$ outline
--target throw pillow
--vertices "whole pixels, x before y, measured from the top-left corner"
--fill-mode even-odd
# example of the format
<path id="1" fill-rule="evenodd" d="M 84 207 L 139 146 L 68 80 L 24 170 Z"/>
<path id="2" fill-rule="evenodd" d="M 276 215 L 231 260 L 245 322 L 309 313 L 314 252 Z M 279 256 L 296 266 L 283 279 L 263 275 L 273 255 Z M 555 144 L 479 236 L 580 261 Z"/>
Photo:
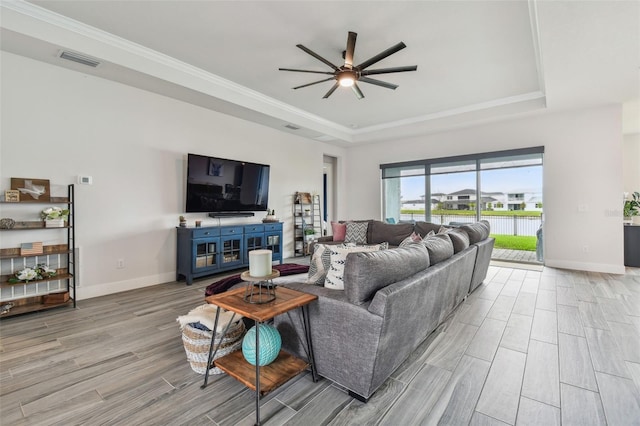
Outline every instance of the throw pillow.
<path id="1" fill-rule="evenodd" d="M 338 290 L 344 290 L 344 269 L 347 256 L 349 253 L 358 252 L 368 252 L 377 251 L 381 249 L 380 245 L 371 245 L 369 246 L 344 247 L 328 246 L 330 253 L 331 262 L 325 278 L 324 285 L 327 288 Z"/>
<path id="2" fill-rule="evenodd" d="M 436 235 L 425 237 L 422 242 L 427 249 L 429 254 L 430 264 L 434 265 L 447 259 L 454 255 L 454 251 L 453 244 L 448 234 L 436 234 Z"/>
<path id="3" fill-rule="evenodd" d="M 310 260 L 310 264 L 307 283 L 322 286 L 324 283 L 330 263 L 330 250 L 328 249 L 329 245 L 319 244 L 315 244 L 314 251 Z"/>
<path id="4" fill-rule="evenodd" d="M 367 244 L 367 238 L 368 222 L 347 222 L 346 225 L 346 232 L 344 240 L 346 242 L 352 242 L 358 244 Z"/>
<path id="5" fill-rule="evenodd" d="M 333 238 L 333 241 L 344 241 L 346 232 L 346 224 L 344 223 L 335 222 L 331 222 Z"/>

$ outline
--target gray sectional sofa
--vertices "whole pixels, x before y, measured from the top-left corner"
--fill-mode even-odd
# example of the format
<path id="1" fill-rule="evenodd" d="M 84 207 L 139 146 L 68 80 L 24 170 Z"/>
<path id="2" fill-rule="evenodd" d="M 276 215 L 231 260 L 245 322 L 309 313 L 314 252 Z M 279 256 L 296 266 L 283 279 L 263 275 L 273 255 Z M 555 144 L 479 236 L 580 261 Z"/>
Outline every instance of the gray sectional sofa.
<path id="1" fill-rule="evenodd" d="M 462 226 L 455 230 L 456 236 L 434 236 L 435 245 L 417 243 L 378 251 L 349 253 L 344 264 L 344 291 L 306 283 L 303 275 L 277 282 L 281 285 L 318 295 L 318 299 L 309 306 L 311 329 L 315 360 L 318 373 L 346 388 L 352 396 L 365 402 L 401 364 L 455 309 L 486 277 L 494 241 L 489 235 L 489 223 L 480 222 Z M 368 244 L 381 242 L 380 237 L 398 244 L 415 231 L 421 234 L 441 230 L 439 225 L 424 223 L 392 225 L 370 220 L 367 235 Z M 299 311 L 275 318 L 275 323 L 282 336 L 284 349 L 306 359 L 306 355 L 298 336 L 304 335 Z M 443 259 L 440 243 L 460 238 L 468 237 L 467 248 L 458 244 L 453 255 Z M 338 242 L 324 241 L 328 245 Z"/>

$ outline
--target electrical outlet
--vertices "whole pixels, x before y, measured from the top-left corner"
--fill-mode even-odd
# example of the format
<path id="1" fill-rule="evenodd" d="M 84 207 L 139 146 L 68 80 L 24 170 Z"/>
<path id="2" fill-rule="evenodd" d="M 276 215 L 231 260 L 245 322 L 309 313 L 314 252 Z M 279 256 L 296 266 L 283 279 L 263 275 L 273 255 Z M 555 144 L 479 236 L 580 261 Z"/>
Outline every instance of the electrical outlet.
<path id="1" fill-rule="evenodd" d="M 125 268 L 125 260 L 123 259 L 117 259 L 116 266 L 117 269 L 121 269 Z"/>

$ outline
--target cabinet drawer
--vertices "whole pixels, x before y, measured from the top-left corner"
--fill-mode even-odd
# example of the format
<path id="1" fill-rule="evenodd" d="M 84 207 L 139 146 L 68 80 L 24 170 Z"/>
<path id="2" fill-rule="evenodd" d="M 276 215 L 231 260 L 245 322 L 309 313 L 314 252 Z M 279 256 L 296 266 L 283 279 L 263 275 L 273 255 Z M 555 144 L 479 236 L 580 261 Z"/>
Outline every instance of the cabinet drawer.
<path id="1" fill-rule="evenodd" d="M 263 225 L 246 225 L 248 226 L 244 226 L 244 232 L 247 233 L 255 233 L 264 232 L 265 226 Z"/>
<path id="2" fill-rule="evenodd" d="M 192 238 L 199 238 L 215 236 L 220 236 L 220 231 L 218 227 L 214 228 L 213 227 L 209 228 L 195 229 L 192 232 Z"/>
<path id="3" fill-rule="evenodd" d="M 264 230 L 267 231 L 278 231 L 282 230 L 282 223 L 274 223 L 270 224 L 265 224 L 264 226 Z"/>
<path id="4" fill-rule="evenodd" d="M 242 226 L 239 226 L 235 227 L 221 227 L 220 230 L 220 235 L 224 236 L 227 235 L 242 235 L 243 233 L 243 228 Z"/>

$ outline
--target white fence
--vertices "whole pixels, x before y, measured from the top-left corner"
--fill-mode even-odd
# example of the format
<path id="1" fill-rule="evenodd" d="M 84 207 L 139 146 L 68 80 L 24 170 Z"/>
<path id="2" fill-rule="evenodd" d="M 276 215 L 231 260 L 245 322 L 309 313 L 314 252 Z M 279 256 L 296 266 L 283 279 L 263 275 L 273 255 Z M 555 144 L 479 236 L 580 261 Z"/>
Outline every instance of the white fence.
<path id="1" fill-rule="evenodd" d="M 542 223 L 542 216 L 488 216 L 482 215 L 480 220 L 486 220 L 490 223 L 491 229 L 491 234 L 506 235 L 535 236 Z M 463 215 L 448 214 L 444 215 L 432 215 L 431 220 L 432 223 L 447 225 L 453 223 L 472 223 L 476 221 L 475 216 Z M 402 214 L 400 220 L 405 221 L 414 220 L 418 221 L 425 220 L 423 214 Z"/>

